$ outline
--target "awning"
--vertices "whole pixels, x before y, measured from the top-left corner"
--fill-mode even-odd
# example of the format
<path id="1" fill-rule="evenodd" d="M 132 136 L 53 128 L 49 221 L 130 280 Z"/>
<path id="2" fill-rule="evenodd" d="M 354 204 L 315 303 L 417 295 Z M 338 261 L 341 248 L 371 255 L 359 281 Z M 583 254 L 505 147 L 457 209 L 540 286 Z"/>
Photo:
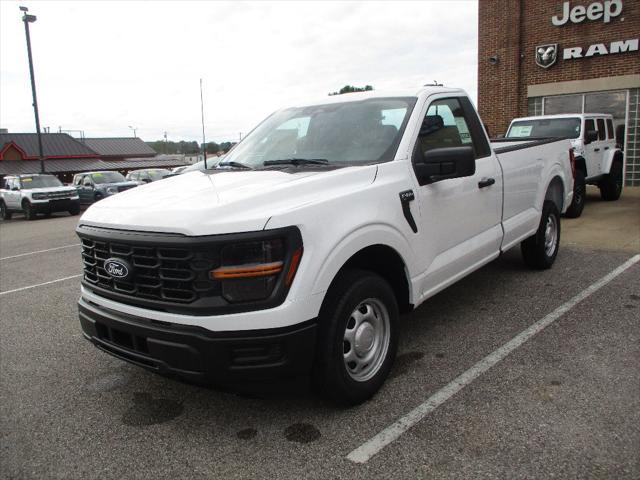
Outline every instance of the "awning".
<path id="1" fill-rule="evenodd" d="M 112 170 L 125 170 L 149 168 L 168 168 L 187 165 L 190 165 L 183 160 L 178 158 L 152 158 L 128 159 L 117 161 L 105 161 L 93 159 L 49 159 L 44 161 L 45 172 L 54 174 L 63 173 L 76 173 L 89 171 Z M 40 162 L 36 160 L 2 160 L 0 163 L 0 175 L 6 175 L 29 174 L 40 173 Z"/>

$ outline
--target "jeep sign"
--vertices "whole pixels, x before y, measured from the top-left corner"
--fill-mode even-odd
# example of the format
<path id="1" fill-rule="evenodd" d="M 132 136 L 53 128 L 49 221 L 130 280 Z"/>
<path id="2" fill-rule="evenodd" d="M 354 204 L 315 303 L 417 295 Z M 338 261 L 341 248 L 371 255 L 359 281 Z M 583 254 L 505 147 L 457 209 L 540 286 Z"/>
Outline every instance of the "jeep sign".
<path id="1" fill-rule="evenodd" d="M 551 21 L 554 26 L 561 26 L 569 22 L 576 24 L 580 23 L 586 20 L 596 21 L 601 19 L 605 23 L 609 23 L 611 19 L 621 14 L 623 7 L 622 0 L 609 0 L 602 2 L 593 2 L 586 7 L 582 5 L 576 5 L 570 9 L 570 1 L 565 1 L 562 5 L 562 16 L 556 15 L 552 17 Z"/>

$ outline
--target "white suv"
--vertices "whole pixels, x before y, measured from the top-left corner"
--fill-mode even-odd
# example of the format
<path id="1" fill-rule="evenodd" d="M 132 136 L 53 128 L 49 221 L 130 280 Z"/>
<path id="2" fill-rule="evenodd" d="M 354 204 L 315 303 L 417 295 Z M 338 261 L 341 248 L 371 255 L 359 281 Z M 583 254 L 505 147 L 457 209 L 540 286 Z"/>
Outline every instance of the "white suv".
<path id="1" fill-rule="evenodd" d="M 507 133 L 506 138 L 523 138 L 566 137 L 571 139 L 575 157 L 575 177 L 573 202 L 565 214 L 569 217 L 579 217 L 584 206 L 586 183 L 599 186 L 602 199 L 608 201 L 617 200 L 621 195 L 623 184 L 624 156 L 622 151 L 617 147 L 612 115 L 595 114 L 566 114 L 517 118 L 512 121 Z"/>

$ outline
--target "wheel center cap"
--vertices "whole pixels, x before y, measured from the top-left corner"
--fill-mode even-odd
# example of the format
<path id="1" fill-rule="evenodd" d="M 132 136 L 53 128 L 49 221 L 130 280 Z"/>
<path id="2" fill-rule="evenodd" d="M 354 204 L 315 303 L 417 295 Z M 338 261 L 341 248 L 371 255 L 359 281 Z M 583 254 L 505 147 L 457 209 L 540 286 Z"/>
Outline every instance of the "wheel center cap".
<path id="1" fill-rule="evenodd" d="M 355 339 L 355 347 L 356 353 L 360 356 L 364 355 L 373 347 L 375 335 L 374 329 L 369 323 L 365 323 L 360 325 L 356 332 Z"/>

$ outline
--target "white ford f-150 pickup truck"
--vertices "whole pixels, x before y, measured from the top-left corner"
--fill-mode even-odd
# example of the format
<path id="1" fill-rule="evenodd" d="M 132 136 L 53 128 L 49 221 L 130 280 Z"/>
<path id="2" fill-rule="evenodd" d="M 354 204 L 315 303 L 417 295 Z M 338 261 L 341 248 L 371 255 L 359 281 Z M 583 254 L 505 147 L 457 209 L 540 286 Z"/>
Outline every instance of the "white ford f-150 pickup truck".
<path id="1" fill-rule="evenodd" d="M 598 185 L 603 200 L 614 201 L 619 199 L 623 186 L 624 157 L 621 149 L 617 147 L 616 135 L 612 115 L 591 113 L 593 114 L 568 114 L 526 117 L 513 119 L 505 137 L 512 139 L 523 139 L 541 137 L 563 137 L 571 139 L 575 160 L 575 170 L 574 193 L 572 204 L 567 208 L 566 215 L 573 218 L 579 217 L 583 210 L 586 198 L 586 184 Z"/>
<path id="2" fill-rule="evenodd" d="M 104 351 L 145 368 L 199 382 L 235 383 L 310 373 L 317 391 L 338 401 L 353 404 L 367 400 L 384 383 L 396 354 L 400 313 L 411 310 L 442 289 L 498 257 L 504 251 L 520 243 L 526 264 L 536 269 L 550 268 L 557 254 L 560 237 L 560 215 L 571 202 L 573 187 L 569 140 L 501 141 L 492 147 L 472 103 L 462 90 L 427 86 L 400 94 L 355 93 L 276 111 L 251 132 L 215 168 L 192 172 L 132 189 L 92 205 L 80 219 L 78 227 L 84 265 L 79 314 L 85 337 Z"/>

